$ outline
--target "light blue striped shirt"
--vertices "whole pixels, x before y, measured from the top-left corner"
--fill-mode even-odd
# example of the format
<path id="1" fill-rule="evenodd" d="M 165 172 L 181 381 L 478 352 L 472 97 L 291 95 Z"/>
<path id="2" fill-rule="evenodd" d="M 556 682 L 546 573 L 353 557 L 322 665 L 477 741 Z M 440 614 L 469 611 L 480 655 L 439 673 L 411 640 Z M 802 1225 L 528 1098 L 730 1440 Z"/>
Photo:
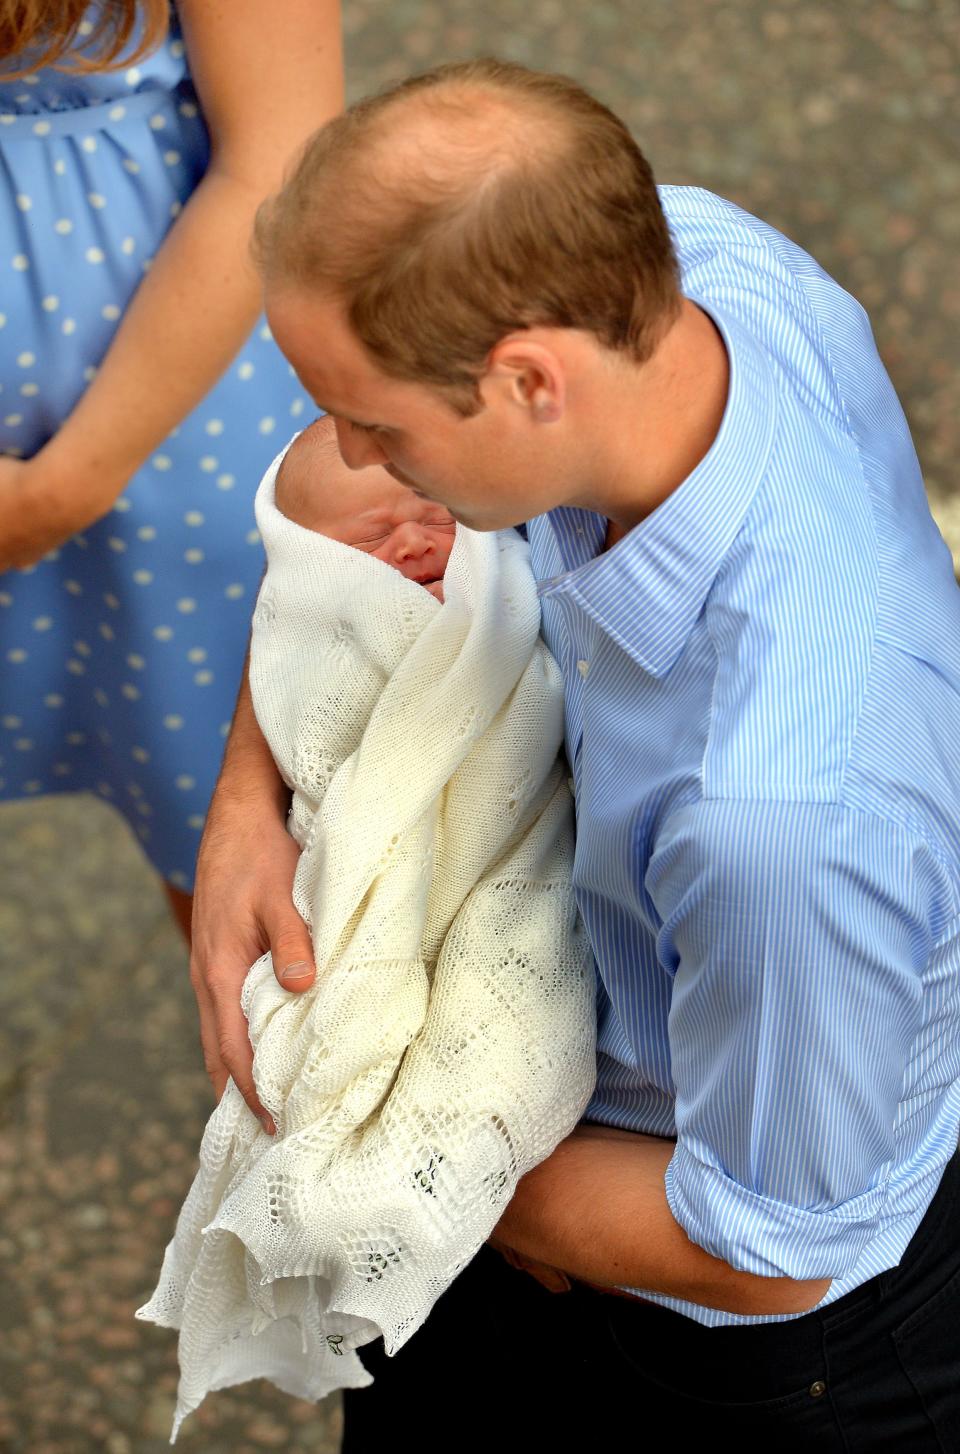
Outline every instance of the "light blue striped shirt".
<path id="1" fill-rule="evenodd" d="M 613 1125 L 678 1138 L 665 1183 L 672 1212 L 694 1242 L 741 1270 L 804 1279 L 832 1277 L 827 1303 L 899 1261 L 956 1146 L 960 1116 L 960 600 L 949 555 L 930 516 L 910 435 L 861 308 L 793 243 L 730 204 L 699 189 L 661 189 L 682 266 L 685 292 L 714 318 L 730 355 L 730 392 L 718 437 L 693 474 L 615 548 L 603 554 L 605 520 L 584 510 L 558 509 L 529 523 L 532 563 L 542 590 L 545 636 L 565 673 L 567 746 L 577 794 L 576 892 L 599 965 L 598 1085 L 588 1116 Z M 708 1324 L 761 1322 L 646 1293 Z"/>

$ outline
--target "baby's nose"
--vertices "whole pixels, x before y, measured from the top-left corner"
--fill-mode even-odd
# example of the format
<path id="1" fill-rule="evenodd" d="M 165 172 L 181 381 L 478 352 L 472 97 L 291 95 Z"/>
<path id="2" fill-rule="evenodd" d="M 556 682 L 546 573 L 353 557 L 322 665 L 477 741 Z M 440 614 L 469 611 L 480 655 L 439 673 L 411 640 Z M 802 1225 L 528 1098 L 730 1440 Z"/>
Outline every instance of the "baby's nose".
<path id="1" fill-rule="evenodd" d="M 435 549 L 434 543 L 427 533 L 418 525 L 414 522 L 406 522 L 397 530 L 395 549 L 395 556 L 398 561 L 421 557 L 431 552 Z"/>

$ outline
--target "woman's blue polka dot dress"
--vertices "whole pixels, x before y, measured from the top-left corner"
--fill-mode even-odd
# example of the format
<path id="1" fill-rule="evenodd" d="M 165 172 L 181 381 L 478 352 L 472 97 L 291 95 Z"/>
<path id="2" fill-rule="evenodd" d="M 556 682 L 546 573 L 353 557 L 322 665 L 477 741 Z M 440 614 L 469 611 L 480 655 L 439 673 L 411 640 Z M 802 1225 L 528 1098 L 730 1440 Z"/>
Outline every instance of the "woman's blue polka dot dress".
<path id="1" fill-rule="evenodd" d="M 196 851 L 237 691 L 262 557 L 252 513 L 253 493 L 267 463 L 312 408 L 262 320 L 220 382 L 133 478 L 109 515 L 29 571 L 0 574 L 0 799 L 88 789 L 124 813 L 161 875 L 178 887 L 191 888 Z M 161 49 L 123 71 L 86 75 L 48 69 L 0 87 L 0 452 L 28 458 L 51 436 L 92 377 L 123 311 L 166 232 L 205 170 L 209 144 L 175 25 Z"/>

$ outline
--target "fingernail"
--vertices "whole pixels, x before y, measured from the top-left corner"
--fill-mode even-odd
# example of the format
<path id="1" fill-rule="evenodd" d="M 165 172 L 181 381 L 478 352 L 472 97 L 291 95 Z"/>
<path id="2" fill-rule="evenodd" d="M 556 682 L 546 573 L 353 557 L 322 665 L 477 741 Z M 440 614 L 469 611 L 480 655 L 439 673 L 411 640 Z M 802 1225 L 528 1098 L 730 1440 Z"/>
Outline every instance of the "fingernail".
<path id="1" fill-rule="evenodd" d="M 299 961 L 287 966 L 281 973 L 281 983 L 300 981 L 312 975 L 314 966 L 305 961 Z"/>
<path id="2" fill-rule="evenodd" d="M 265 1132 L 270 1136 L 274 1135 L 276 1129 L 271 1117 L 268 1113 L 264 1112 L 259 1118 L 261 1124 Z"/>

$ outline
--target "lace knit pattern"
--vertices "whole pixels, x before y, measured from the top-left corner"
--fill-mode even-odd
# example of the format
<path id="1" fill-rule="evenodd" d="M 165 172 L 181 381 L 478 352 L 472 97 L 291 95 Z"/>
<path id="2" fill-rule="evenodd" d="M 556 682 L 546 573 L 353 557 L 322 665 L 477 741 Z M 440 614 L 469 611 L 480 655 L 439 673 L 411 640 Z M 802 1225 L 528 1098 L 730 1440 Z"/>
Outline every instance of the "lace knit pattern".
<path id="1" fill-rule="evenodd" d="M 301 528 L 280 514 L 273 501 L 276 461 L 260 486 L 256 511 L 269 562 L 254 618 L 250 676 L 257 717 L 293 796 L 290 828 L 302 848 L 293 897 L 312 934 L 319 978 L 309 993 L 293 997 L 278 987 L 268 955 L 251 967 L 244 989 L 258 1089 L 279 1130 L 267 1138 L 231 1083 L 204 1132 L 200 1168 L 165 1256 L 158 1289 L 138 1315 L 180 1330 L 181 1383 L 174 1431 L 209 1390 L 263 1375 L 291 1394 L 312 1399 L 371 1381 L 354 1350 L 382 1333 L 388 1353 L 402 1346 L 495 1226 L 522 1175 L 549 1154 L 583 1114 L 595 1073 L 592 959 L 571 895 L 572 808 L 561 762 L 562 694 L 558 669 L 539 638 L 539 606 L 524 543 L 512 533 L 478 534 L 459 527 L 445 578 L 445 604 L 377 560 Z"/>

